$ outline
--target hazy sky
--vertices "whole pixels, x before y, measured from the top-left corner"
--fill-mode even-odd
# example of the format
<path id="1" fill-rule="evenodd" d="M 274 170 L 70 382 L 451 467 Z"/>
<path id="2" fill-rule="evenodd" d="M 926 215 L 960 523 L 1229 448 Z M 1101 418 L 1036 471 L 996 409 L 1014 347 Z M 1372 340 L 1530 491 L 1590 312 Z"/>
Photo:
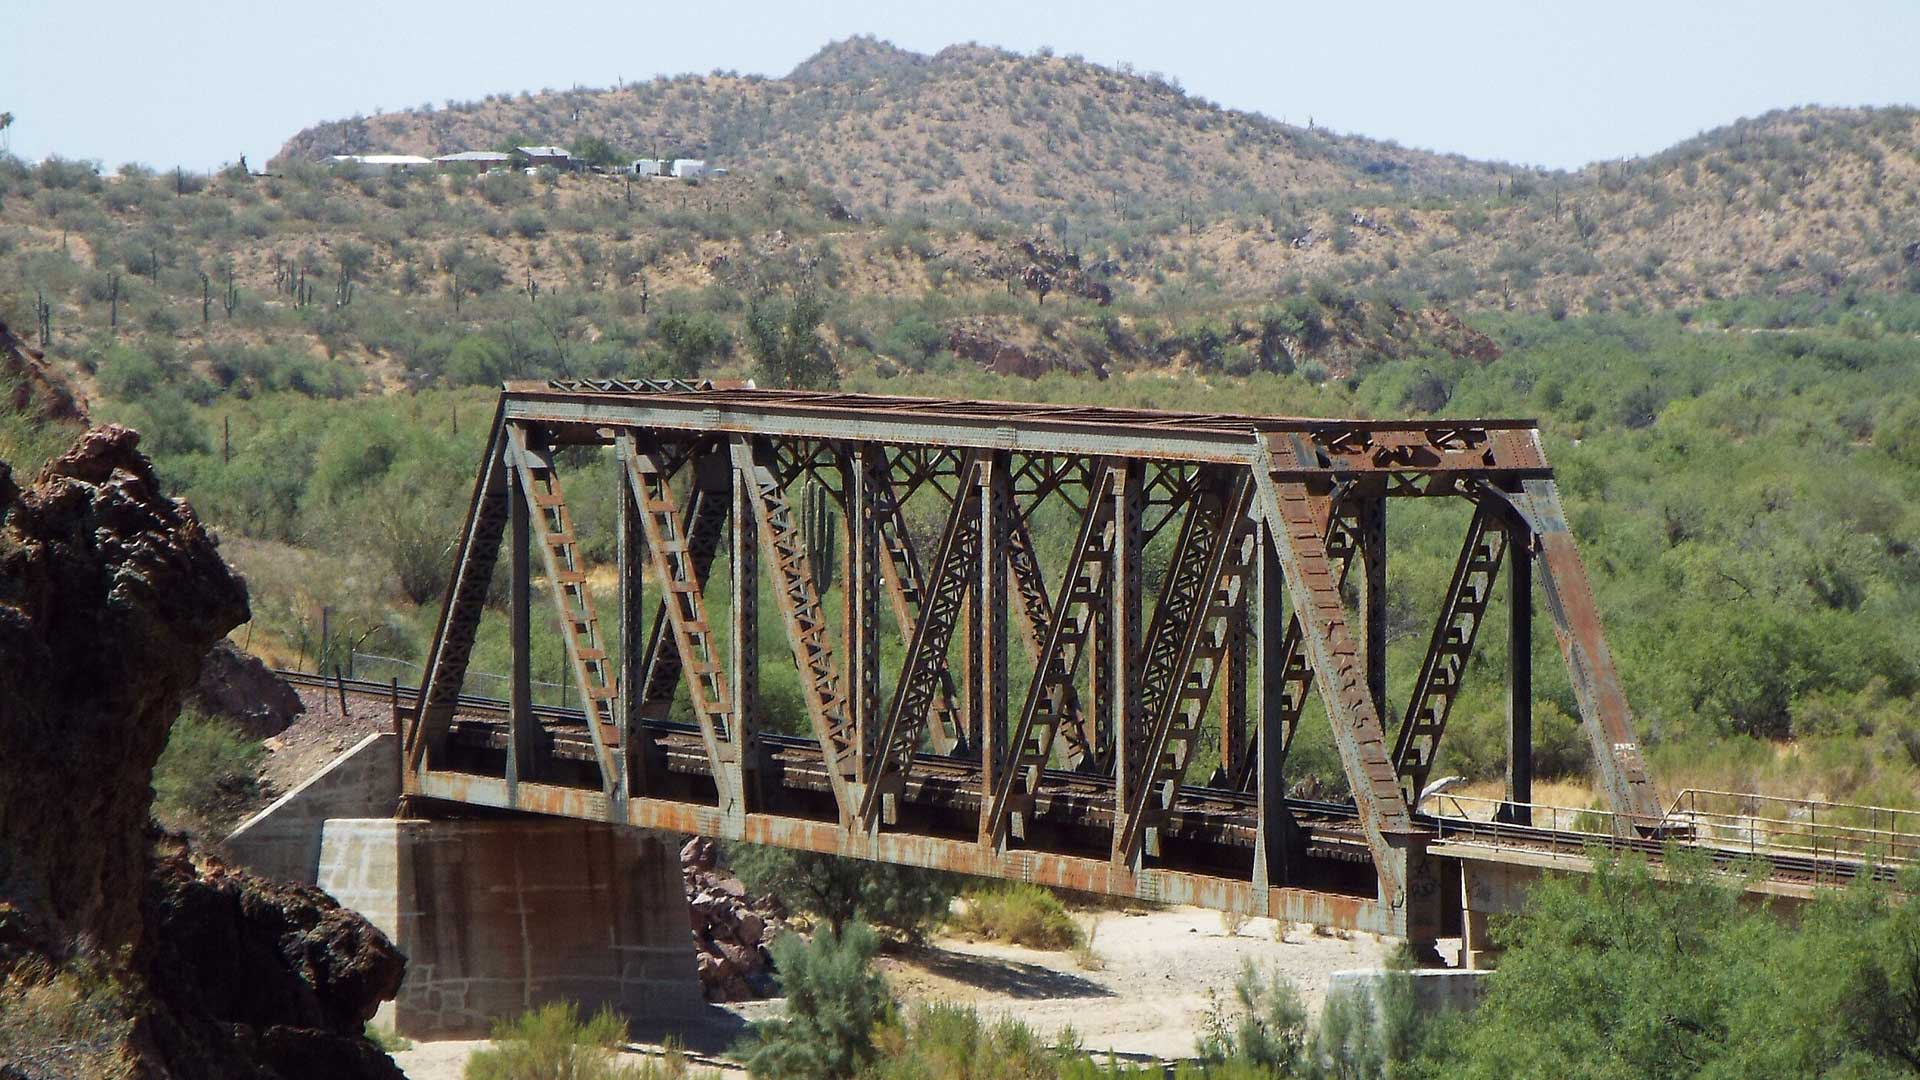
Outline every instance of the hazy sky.
<path id="1" fill-rule="evenodd" d="M 781 75 L 828 40 L 868 32 L 925 53 L 968 40 L 1026 51 L 1045 45 L 1110 65 L 1123 61 L 1179 79 L 1189 91 L 1228 106 L 1471 156 L 1564 167 L 1651 151 L 1739 117 L 1794 104 L 1920 103 L 1920 3 L 1915 0 L 1649 0 L 1264 3 L 994 0 L 853 3 L 554 0 L 328 0 L 320 5 L 214 0 L 6 0 L 0 21 L 7 47 L 0 63 L 0 108 L 17 116 L 8 137 L 15 153 L 208 168 L 244 154 L 258 166 L 293 132 L 317 120 L 504 91 L 589 85 L 716 68 Z"/>

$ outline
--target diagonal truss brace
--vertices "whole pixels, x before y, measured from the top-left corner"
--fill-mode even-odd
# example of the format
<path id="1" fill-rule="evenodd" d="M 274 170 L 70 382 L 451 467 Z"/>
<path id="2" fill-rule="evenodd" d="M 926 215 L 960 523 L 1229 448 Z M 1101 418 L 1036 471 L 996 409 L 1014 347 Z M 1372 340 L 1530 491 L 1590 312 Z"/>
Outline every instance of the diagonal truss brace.
<path id="1" fill-rule="evenodd" d="M 706 750 L 722 810 L 744 812 L 740 726 L 704 599 L 705 575 L 690 538 L 681 525 L 685 520 L 672 490 L 667 464 L 654 448 L 638 444 L 626 457 L 626 477 L 639 511 L 651 571 L 661 595 L 673 639 L 675 664 L 684 678 Z M 724 506 L 725 495 L 708 493 L 708 499 Z"/>
<path id="2" fill-rule="evenodd" d="M 429 745 L 443 738 L 450 727 L 463 684 L 509 516 L 511 496 L 518 483 L 508 474 L 508 444 L 502 410 L 496 410 L 454 566 L 453 578 L 444 601 L 414 725 L 409 728 L 405 750 L 408 773 L 425 767 Z"/>
<path id="3" fill-rule="evenodd" d="M 707 461 L 696 462 L 694 483 L 677 529 L 684 537 L 695 575 L 704 584 L 710 577 L 712 565 L 725 536 L 729 513 L 729 492 L 725 481 L 732 470 L 723 453 L 717 463 L 724 468 L 716 478 Z M 638 718 L 650 721 L 667 720 L 676 688 L 682 681 L 681 659 L 670 625 L 666 600 L 657 602 L 638 669 L 639 694 L 630 711 Z M 667 470 L 663 476 L 673 476 L 673 463 L 656 453 L 655 458 Z"/>
<path id="4" fill-rule="evenodd" d="M 853 778 L 857 765 L 857 736 L 832 653 L 830 628 L 824 604 L 816 589 L 805 544 L 779 478 L 755 450 L 755 439 L 738 435 L 730 442 L 737 483 L 744 484 L 760 534 L 762 551 L 771 557 L 776 596 L 799 672 L 803 698 L 819 744 L 842 823 L 851 824 L 857 809 Z"/>
<path id="5" fill-rule="evenodd" d="M 1314 672 L 1304 650 L 1302 626 L 1298 612 L 1289 614 L 1277 664 L 1283 678 L 1279 693 L 1279 707 L 1271 722 L 1279 742 L 1279 757 L 1275 764 L 1282 764 L 1289 751 L 1313 688 Z M 1328 514 L 1323 529 L 1328 555 L 1333 561 L 1337 587 L 1344 588 L 1358 553 L 1358 541 L 1341 512 L 1341 496 L 1337 493 L 1322 505 Z M 1235 790 L 1253 792 L 1258 780 L 1259 741 L 1266 733 L 1257 727 L 1250 734 L 1245 753 L 1236 764 L 1229 786 Z"/>
<path id="6" fill-rule="evenodd" d="M 1479 629 L 1492 596 L 1506 547 L 1506 531 L 1502 526 L 1499 504 L 1483 500 L 1475 509 L 1405 716 L 1397 737 L 1393 759 L 1403 797 L 1411 808 L 1427 783 L 1444 729 L 1461 685 Z"/>
<path id="7" fill-rule="evenodd" d="M 1253 483 L 1243 470 L 1233 477 L 1228 492 L 1208 491 L 1195 501 L 1182 528 L 1147 638 L 1140 667 L 1142 712 L 1150 721 L 1139 758 L 1130 761 L 1125 807 L 1115 830 L 1115 861 L 1131 863 L 1141 848 L 1148 830 L 1171 800 L 1220 675 L 1230 628 L 1230 613 L 1240 605 L 1251 564 L 1253 534 L 1246 517 Z"/>
<path id="8" fill-rule="evenodd" d="M 624 742 L 615 709 L 618 689 L 587 581 L 583 558 L 550 451 L 521 424 L 508 425 L 513 463 L 530 512 L 532 530 L 554 601 L 573 677 L 580 692 L 589 731 L 611 811 L 621 817 L 625 806 L 626 775 L 617 755 Z"/>
<path id="9" fill-rule="evenodd" d="M 872 486 L 873 508 L 880 541 L 891 571 L 884 575 L 887 595 L 902 639 L 912 640 L 926 602 L 925 579 L 917 551 L 908 530 L 898 495 L 887 470 L 875 470 Z M 939 684 L 930 706 L 929 736 L 936 753 L 952 753 L 964 742 L 957 704 L 959 698 L 951 672 L 943 666 L 937 676 Z"/>
<path id="10" fill-rule="evenodd" d="M 1657 824 L 1662 812 L 1657 792 L 1644 767 L 1630 710 L 1601 627 L 1597 604 L 1552 480 L 1524 480 L 1519 493 L 1502 493 L 1538 539 L 1535 563 L 1558 644 L 1569 669 L 1572 686 L 1605 792 L 1622 831 L 1638 819 L 1648 827 Z"/>
<path id="11" fill-rule="evenodd" d="M 878 819 L 883 795 L 900 791 L 911 765 L 935 698 L 942 688 L 949 650 L 964 607 L 972 574 L 983 557 L 979 502 L 982 490 L 979 460 L 970 460 L 962 472 L 960 492 L 950 511 L 927 586 L 926 596 L 908 648 L 905 663 L 865 778 L 866 788 L 859 819 L 870 829 Z"/>
<path id="12" fill-rule="evenodd" d="M 1284 580 L 1302 625 L 1304 646 L 1322 687 L 1334 735 L 1381 884 L 1383 899 L 1396 908 L 1406 904 L 1411 821 L 1385 742 L 1379 706 L 1372 697 L 1339 591 L 1338 576 L 1327 551 L 1326 534 L 1330 496 L 1311 494 L 1304 483 L 1286 478 L 1294 456 L 1286 440 L 1263 441 L 1268 470 L 1259 475 L 1261 510 L 1269 520 Z"/>
<path id="13" fill-rule="evenodd" d="M 1000 777 L 982 820 L 982 842 L 997 846 L 1013 815 L 1026 813 L 1063 722 L 1071 717 L 1074 683 L 1102 599 L 1105 579 L 1110 570 L 1118 534 L 1113 526 L 1115 498 L 1120 479 L 1118 471 L 1108 468 L 1095 488 L 1067 566 L 1061 594 L 1045 624 L 1049 631 L 1035 663 L 1035 672 L 1010 744 L 1014 755 Z"/>
<path id="14" fill-rule="evenodd" d="M 1051 634 L 1053 606 L 1025 514 L 1012 514 L 1008 526 L 1009 542 L 1006 554 L 1010 580 L 1020 600 L 1016 622 L 1028 654 L 1039 671 L 1043 647 Z M 1068 741 L 1070 758 L 1076 766 L 1093 752 L 1086 738 L 1077 688 L 1070 683 L 1064 687 L 1061 706 L 1068 721 L 1064 733 Z M 1027 513 L 1031 514 L 1035 507 L 1030 504 Z"/>

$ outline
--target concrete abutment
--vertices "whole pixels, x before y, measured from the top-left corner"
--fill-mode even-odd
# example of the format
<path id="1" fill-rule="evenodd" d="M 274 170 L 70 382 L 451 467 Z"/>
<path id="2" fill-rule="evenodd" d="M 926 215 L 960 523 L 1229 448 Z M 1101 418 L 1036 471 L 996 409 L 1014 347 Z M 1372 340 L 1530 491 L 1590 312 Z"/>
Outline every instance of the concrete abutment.
<path id="1" fill-rule="evenodd" d="M 484 1035 L 494 1021 L 554 1001 L 576 1001 L 584 1014 L 609 1005 L 641 1030 L 690 1017 L 702 1008 L 676 845 L 667 835 L 642 829 L 560 819 L 478 820 L 407 820 L 374 818 L 327 820 L 321 846 L 318 885 L 380 927 L 409 958 L 400 997 L 384 1006 L 375 1024 L 414 1038 Z"/>

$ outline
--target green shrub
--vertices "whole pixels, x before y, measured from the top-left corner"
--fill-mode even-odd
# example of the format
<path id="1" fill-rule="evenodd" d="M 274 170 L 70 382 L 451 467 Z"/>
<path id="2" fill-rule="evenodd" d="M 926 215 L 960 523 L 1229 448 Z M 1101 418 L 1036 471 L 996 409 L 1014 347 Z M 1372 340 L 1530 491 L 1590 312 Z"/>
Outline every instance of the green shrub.
<path id="1" fill-rule="evenodd" d="M 153 774 L 154 801 L 152 814 L 162 825 L 196 834 L 224 832 L 258 793 L 258 770 L 265 751 L 258 742 L 249 739 L 230 721 L 184 709 L 170 729 L 169 738 Z"/>
<path id="2" fill-rule="evenodd" d="M 1209 1007 L 1196 1048 L 1198 1055 L 1210 1062 L 1243 1062 L 1264 1069 L 1290 1071 L 1302 1056 L 1306 1040 L 1307 1018 L 1305 1008 L 1291 984 L 1275 972 L 1264 982 L 1250 960 L 1245 962 L 1233 988 L 1233 1001 L 1224 1003 L 1210 990 Z"/>
<path id="3" fill-rule="evenodd" d="M 784 1019 L 754 1025 L 744 1049 L 751 1075 L 786 1080 L 834 1080 L 855 1075 L 875 1059 L 874 1030 L 892 1014 L 893 1002 L 884 980 L 869 968 L 880 942 L 870 927 L 856 921 L 839 933 L 829 930 L 818 931 L 809 942 L 792 933 L 777 939 L 772 949 L 787 1007 Z"/>
<path id="4" fill-rule="evenodd" d="M 955 893 L 953 876 L 919 868 L 845 858 L 827 854 L 741 844 L 728 848 L 728 863 L 752 892 L 776 895 L 793 908 L 826 921 L 836 933 L 855 918 L 899 932 L 911 941 L 921 941 L 946 916 Z"/>
<path id="5" fill-rule="evenodd" d="M 1082 1054 L 1069 1029 L 1051 1044 L 1014 1017 L 1004 1017 L 988 1024 L 973 1007 L 943 1001 L 916 1006 L 904 1024 L 884 1026 L 875 1036 L 880 1058 L 869 1074 L 879 1080 L 1054 1080 L 1065 1061 Z"/>
<path id="6" fill-rule="evenodd" d="M 463 1074 L 466 1080 L 622 1080 L 636 1076 L 633 1070 L 620 1065 L 614 1055 L 627 1041 L 627 1024 L 605 1007 L 583 1022 L 574 1003 L 551 1003 L 512 1019 L 497 1020 L 490 1035 L 495 1045 L 475 1052 L 468 1060 Z"/>
<path id="7" fill-rule="evenodd" d="M 1026 884 L 1010 884 L 980 891 L 968 897 L 965 909 L 955 917 L 953 925 L 959 931 L 1039 949 L 1070 949 L 1081 940 L 1080 928 L 1056 895 L 1042 887 Z"/>

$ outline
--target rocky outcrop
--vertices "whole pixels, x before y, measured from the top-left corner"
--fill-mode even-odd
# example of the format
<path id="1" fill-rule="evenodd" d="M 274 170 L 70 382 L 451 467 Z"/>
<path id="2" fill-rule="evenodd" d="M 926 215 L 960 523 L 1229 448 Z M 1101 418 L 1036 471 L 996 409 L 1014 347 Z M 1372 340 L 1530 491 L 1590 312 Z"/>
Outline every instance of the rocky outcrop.
<path id="1" fill-rule="evenodd" d="M 712 839 L 697 837 L 688 840 L 681 850 L 682 873 L 688 900 L 697 967 L 704 997 L 709 1001 L 741 1001 L 768 996 L 775 990 L 767 946 L 783 928 L 784 910 L 774 897 L 750 899 L 742 882 L 717 867 L 717 847 Z"/>
<path id="2" fill-rule="evenodd" d="M 390 1058 L 360 1035 L 380 1004 L 398 993 L 406 961 L 381 932 L 316 888 L 266 881 L 188 848 L 179 837 L 157 835 L 143 903 L 149 934 L 145 968 L 157 1007 L 143 1017 L 140 1030 L 158 1052 L 154 1075 L 185 1077 L 401 1077 Z"/>
<path id="3" fill-rule="evenodd" d="M 189 507 L 167 496 L 131 429 L 94 428 L 23 487 L 0 463 L 0 979 L 49 977 L 83 953 L 98 959 L 122 990 L 133 1022 L 123 1050 L 136 1077 L 398 1077 L 398 1071 L 359 1033 L 366 1017 L 398 984 L 404 961 L 372 927 L 314 890 L 275 886 L 188 852 L 182 839 L 150 831 L 151 773 L 182 701 L 211 645 L 248 616 L 246 593 Z M 21 1076 L 31 1067 L 0 1061 Z"/>
<path id="4" fill-rule="evenodd" d="M 216 644 L 203 660 L 197 682 L 187 696 L 187 704 L 207 715 L 224 717 L 238 726 L 250 739 L 267 739 L 284 732 L 305 709 L 301 697 L 289 684 L 257 658 L 222 640 Z"/>
<path id="5" fill-rule="evenodd" d="M 0 898 L 68 936 L 137 947 L 141 940 L 140 883 L 145 874 L 149 779 L 181 700 L 212 643 L 248 617 L 246 593 L 189 507 L 165 494 L 130 429 L 110 425 L 87 432 L 70 452 L 48 463 L 31 485 L 17 490 L 0 467 L 0 706 L 8 714 L 0 729 L 0 821 L 9 857 L 0 860 Z"/>

